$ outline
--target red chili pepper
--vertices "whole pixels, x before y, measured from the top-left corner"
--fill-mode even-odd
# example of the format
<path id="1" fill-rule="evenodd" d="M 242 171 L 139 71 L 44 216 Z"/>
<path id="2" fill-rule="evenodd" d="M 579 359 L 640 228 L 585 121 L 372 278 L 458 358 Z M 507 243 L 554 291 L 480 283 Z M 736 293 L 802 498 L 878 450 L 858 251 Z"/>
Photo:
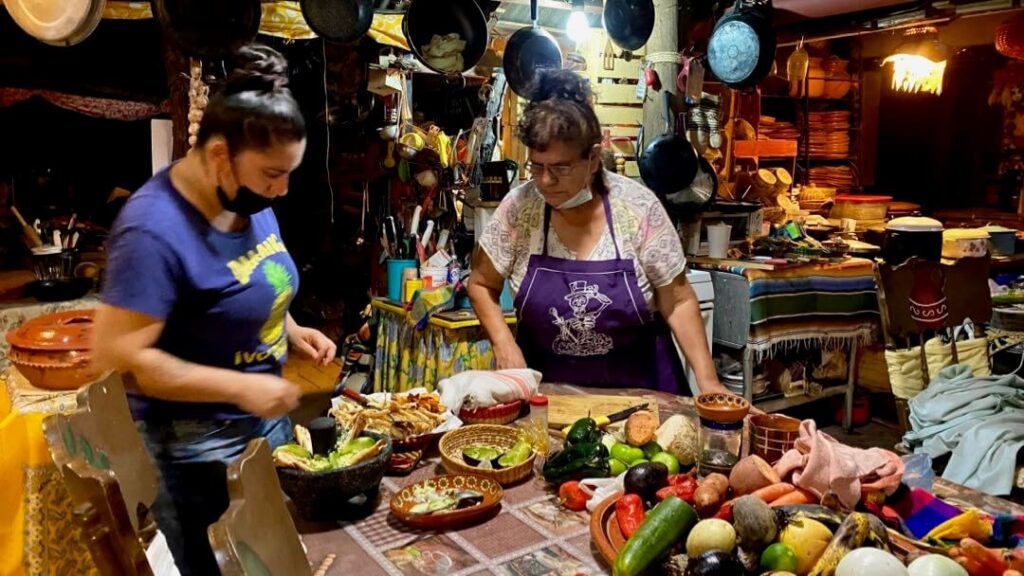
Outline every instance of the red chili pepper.
<path id="1" fill-rule="evenodd" d="M 589 495 L 581 486 L 579 481 L 573 480 L 562 484 L 559 489 L 559 498 L 562 505 L 566 508 L 573 511 L 580 511 L 585 510 Z"/>
<path id="2" fill-rule="evenodd" d="M 628 540 L 643 522 L 645 513 L 643 503 L 640 497 L 635 494 L 625 494 L 615 503 L 615 511 L 618 524 L 621 532 Z"/>
<path id="3" fill-rule="evenodd" d="M 690 482 L 686 482 L 674 485 L 667 486 L 657 491 L 656 496 L 658 501 L 664 500 L 670 496 L 675 496 L 688 503 L 692 504 L 694 501 L 694 495 L 698 487 L 696 481 L 691 479 Z"/>
<path id="4" fill-rule="evenodd" d="M 733 520 L 733 501 L 729 500 L 721 506 L 719 510 L 714 516 L 715 520 L 716 519 L 724 520 L 731 523 Z"/>

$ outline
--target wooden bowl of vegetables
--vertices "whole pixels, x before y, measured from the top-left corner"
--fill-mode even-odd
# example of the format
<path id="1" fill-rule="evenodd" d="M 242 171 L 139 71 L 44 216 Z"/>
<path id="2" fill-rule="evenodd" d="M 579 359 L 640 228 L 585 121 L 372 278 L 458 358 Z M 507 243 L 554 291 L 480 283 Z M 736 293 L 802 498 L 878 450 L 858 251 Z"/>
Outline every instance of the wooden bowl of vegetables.
<path id="1" fill-rule="evenodd" d="M 494 480 L 503 485 L 515 483 L 527 477 L 532 471 L 536 455 L 536 451 L 519 429 L 507 426 L 483 424 L 464 426 L 446 433 L 439 442 L 439 449 L 445 469 L 452 474 L 477 474 Z"/>

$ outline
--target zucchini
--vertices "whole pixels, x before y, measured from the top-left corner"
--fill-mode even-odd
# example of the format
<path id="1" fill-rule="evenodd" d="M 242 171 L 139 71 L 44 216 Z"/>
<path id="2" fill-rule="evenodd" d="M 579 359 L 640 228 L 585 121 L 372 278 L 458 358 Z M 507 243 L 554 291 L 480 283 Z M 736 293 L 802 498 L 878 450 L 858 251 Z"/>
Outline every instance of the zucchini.
<path id="1" fill-rule="evenodd" d="M 821 556 L 811 570 L 808 576 L 834 576 L 837 566 L 844 556 L 853 550 L 864 547 L 877 548 L 889 552 L 888 534 L 885 525 L 874 515 L 856 512 L 849 514 L 836 531 L 832 539 Z"/>
<path id="2" fill-rule="evenodd" d="M 626 543 L 617 556 L 613 570 L 613 576 L 638 576 L 669 552 L 676 543 L 685 541 L 690 531 L 698 521 L 696 512 L 691 506 L 675 496 L 670 496 L 655 506 L 646 516 L 643 522 L 634 534 Z"/>

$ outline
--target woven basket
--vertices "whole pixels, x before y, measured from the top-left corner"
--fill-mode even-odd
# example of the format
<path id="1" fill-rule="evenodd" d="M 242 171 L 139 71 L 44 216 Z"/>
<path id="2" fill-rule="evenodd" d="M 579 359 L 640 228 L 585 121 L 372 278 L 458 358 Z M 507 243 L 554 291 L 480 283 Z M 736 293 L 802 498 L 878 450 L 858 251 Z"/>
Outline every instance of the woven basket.
<path id="1" fill-rule="evenodd" d="M 466 424 L 492 424 L 499 425 L 511 423 L 517 419 L 522 410 L 523 404 L 523 400 L 517 400 L 484 408 L 470 409 L 462 409 L 458 414 L 459 419 Z"/>
<path id="2" fill-rule="evenodd" d="M 439 442 L 439 449 L 445 469 L 451 473 L 469 473 L 484 476 L 505 485 L 514 483 L 528 476 L 532 471 L 536 455 L 535 451 L 523 462 L 515 466 L 498 470 L 487 470 L 467 465 L 462 458 L 462 451 L 467 445 L 482 444 L 495 446 L 503 452 L 512 448 L 521 435 L 521 431 L 513 427 L 485 424 L 464 426 L 446 433 Z"/>
<path id="3" fill-rule="evenodd" d="M 820 201 L 833 200 L 837 194 L 837 189 L 833 187 L 806 186 L 800 189 L 799 201 L 802 203 L 806 201 Z"/>
<path id="4" fill-rule="evenodd" d="M 998 52 L 1008 57 L 1018 59 L 1024 59 L 1024 16 L 1017 16 L 1004 22 L 997 27 L 995 35 L 995 46 Z"/>

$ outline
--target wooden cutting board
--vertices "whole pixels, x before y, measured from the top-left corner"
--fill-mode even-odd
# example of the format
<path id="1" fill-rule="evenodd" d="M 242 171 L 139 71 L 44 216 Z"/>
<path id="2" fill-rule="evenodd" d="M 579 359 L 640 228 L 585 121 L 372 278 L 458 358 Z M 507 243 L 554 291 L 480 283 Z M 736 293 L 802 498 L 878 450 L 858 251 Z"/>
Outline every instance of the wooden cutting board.
<path id="1" fill-rule="evenodd" d="M 572 424 L 581 418 L 589 416 L 599 416 L 612 414 L 640 404 L 649 403 L 648 409 L 658 418 L 658 411 L 657 398 L 653 396 L 582 395 L 548 395 L 548 427 L 560 429 Z"/>

